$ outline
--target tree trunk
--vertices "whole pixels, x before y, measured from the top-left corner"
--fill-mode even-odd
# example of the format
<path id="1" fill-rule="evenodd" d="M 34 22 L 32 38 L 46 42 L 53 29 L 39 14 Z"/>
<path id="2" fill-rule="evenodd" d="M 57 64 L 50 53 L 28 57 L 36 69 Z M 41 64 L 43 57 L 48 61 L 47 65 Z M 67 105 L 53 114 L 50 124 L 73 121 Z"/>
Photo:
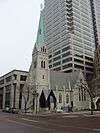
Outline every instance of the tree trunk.
<path id="1" fill-rule="evenodd" d="M 92 97 L 91 100 L 91 115 L 93 115 L 94 105 Z"/>
<path id="2" fill-rule="evenodd" d="M 25 104 L 25 115 L 26 113 L 26 102 Z"/>

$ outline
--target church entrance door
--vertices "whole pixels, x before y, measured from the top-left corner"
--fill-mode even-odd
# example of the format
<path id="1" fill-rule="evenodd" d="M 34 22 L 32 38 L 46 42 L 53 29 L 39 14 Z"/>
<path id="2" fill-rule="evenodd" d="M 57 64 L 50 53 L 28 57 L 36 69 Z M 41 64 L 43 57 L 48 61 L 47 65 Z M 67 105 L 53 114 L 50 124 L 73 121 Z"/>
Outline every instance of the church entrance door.
<path id="1" fill-rule="evenodd" d="M 52 90 L 51 90 L 47 99 L 47 104 L 49 109 L 55 109 L 56 107 L 56 98 Z"/>
<path id="2" fill-rule="evenodd" d="M 40 106 L 40 108 L 45 108 L 46 106 L 46 100 L 43 90 L 42 92 L 39 100 Z"/>

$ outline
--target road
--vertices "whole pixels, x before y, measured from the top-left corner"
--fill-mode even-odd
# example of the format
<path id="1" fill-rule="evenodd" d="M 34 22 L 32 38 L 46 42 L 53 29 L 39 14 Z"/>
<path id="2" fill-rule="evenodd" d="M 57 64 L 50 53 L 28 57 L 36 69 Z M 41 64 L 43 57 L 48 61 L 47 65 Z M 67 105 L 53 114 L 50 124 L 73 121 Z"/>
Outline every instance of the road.
<path id="1" fill-rule="evenodd" d="M 88 114 L 51 114 L 41 115 L 33 116 L 18 114 L 13 114 L 0 112 L 0 133 L 100 133 L 100 114 L 94 115 L 92 116 Z"/>

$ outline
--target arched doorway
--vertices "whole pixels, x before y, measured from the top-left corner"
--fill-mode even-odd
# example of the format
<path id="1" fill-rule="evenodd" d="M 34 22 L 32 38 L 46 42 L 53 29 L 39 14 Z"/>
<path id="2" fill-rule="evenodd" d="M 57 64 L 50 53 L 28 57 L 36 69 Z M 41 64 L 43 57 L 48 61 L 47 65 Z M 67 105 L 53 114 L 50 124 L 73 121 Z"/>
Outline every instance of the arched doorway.
<path id="1" fill-rule="evenodd" d="M 56 101 L 57 101 L 55 96 L 52 90 L 51 90 L 47 99 L 47 105 L 50 110 L 51 108 L 52 103 L 53 105 L 53 109 L 57 108 L 56 107 Z"/>
<path id="2" fill-rule="evenodd" d="M 39 100 L 40 106 L 40 108 L 45 108 L 46 106 L 46 99 L 43 91 L 43 89 Z"/>
<path id="3" fill-rule="evenodd" d="M 100 98 L 99 98 L 96 103 L 96 106 L 99 111 L 100 109 Z"/>

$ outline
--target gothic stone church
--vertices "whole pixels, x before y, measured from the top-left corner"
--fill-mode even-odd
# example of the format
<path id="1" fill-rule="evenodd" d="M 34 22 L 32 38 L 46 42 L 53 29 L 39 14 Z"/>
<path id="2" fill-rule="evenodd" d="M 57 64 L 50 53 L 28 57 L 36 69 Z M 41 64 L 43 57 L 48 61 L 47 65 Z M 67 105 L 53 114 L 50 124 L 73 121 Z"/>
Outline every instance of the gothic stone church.
<path id="1" fill-rule="evenodd" d="M 84 89 L 81 93 L 80 91 L 80 88 L 78 88 L 77 84 L 80 79 L 82 79 L 82 81 L 86 82 L 86 81 L 83 74 L 80 70 L 74 72 L 68 73 L 62 73 L 64 72 L 50 70 L 48 66 L 48 51 L 46 46 L 42 45 L 41 47 L 37 48 L 37 46 L 35 44 L 33 51 L 32 57 L 32 61 L 25 85 L 28 86 L 29 86 L 30 89 L 29 100 L 27 104 L 27 108 L 31 110 L 34 110 L 39 111 L 47 109 L 49 110 L 53 110 L 58 109 L 64 107 L 72 107 L 74 111 L 76 108 L 77 110 L 90 108 L 89 107 L 89 98 L 87 93 Z M 24 100 L 23 98 L 22 107 L 23 109 L 24 107 Z"/>
<path id="2" fill-rule="evenodd" d="M 41 11 L 39 24 L 36 42 L 33 50 L 32 57 L 32 61 L 29 72 L 27 78 L 24 88 L 25 91 L 27 87 L 31 89 L 29 91 L 28 89 L 29 95 L 28 97 L 27 94 L 26 92 L 24 97 L 22 101 L 22 108 L 24 108 L 25 102 L 25 96 L 26 98 L 26 99 L 29 98 L 27 105 L 26 104 L 27 108 L 36 110 L 49 109 L 47 110 L 55 109 L 63 107 L 71 107 L 74 109 L 82 109 L 89 108 L 89 99 L 86 91 L 84 90 L 81 92 L 77 85 L 78 81 L 80 81 L 81 78 L 83 82 L 86 82 L 84 77 L 81 71 L 77 71 L 69 73 L 65 73 L 58 71 L 49 70 L 48 63 L 48 52 L 47 48 L 44 44 L 44 29 L 43 16 L 43 12 Z"/>

